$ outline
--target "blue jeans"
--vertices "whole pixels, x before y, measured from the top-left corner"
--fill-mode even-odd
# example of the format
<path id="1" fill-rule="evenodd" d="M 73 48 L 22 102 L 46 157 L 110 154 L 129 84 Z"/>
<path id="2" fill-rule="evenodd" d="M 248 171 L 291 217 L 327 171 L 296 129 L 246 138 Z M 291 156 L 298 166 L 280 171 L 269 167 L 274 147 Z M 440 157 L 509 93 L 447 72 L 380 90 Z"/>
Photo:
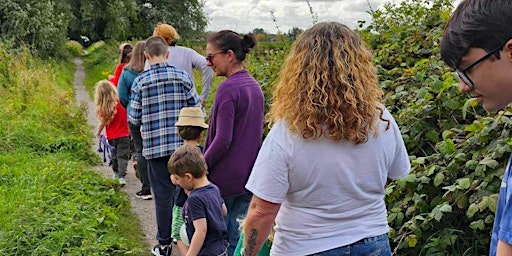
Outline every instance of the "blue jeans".
<path id="1" fill-rule="evenodd" d="M 363 239 L 352 244 L 336 248 L 326 251 L 313 254 L 310 256 L 342 256 L 346 255 L 355 256 L 391 256 L 391 250 L 387 235 L 387 234 L 377 236 Z"/>
<path id="2" fill-rule="evenodd" d="M 227 208 L 228 212 L 227 216 L 224 219 L 227 227 L 229 247 L 228 246 L 227 255 L 229 256 L 233 255 L 237 245 L 240 235 L 239 227 L 238 218 L 244 218 L 247 213 L 247 211 L 252 195 L 247 194 L 243 195 L 235 196 L 233 197 L 223 198 Z"/>
<path id="3" fill-rule="evenodd" d="M 171 184 L 170 175 L 167 168 L 167 163 L 170 157 L 170 156 L 151 159 L 147 159 L 149 177 L 154 198 L 156 215 L 157 227 L 158 230 L 156 238 L 161 245 L 169 245 L 171 241 L 172 212 L 174 201 L 175 185 Z"/>

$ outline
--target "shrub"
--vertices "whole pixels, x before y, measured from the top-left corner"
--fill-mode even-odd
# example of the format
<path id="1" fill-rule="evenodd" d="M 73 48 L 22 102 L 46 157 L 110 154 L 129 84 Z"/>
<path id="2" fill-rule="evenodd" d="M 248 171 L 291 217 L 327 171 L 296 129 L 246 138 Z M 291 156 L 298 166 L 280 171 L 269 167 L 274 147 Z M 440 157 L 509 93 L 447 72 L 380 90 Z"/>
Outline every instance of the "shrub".
<path id="1" fill-rule="evenodd" d="M 71 54 L 71 55 L 76 57 L 78 56 L 82 56 L 84 52 L 83 46 L 79 43 L 79 42 L 71 40 L 66 43 L 66 48 Z"/>
<path id="2" fill-rule="evenodd" d="M 373 22 L 361 32 L 374 52 L 380 83 L 385 92 L 385 103 L 397 120 L 410 155 L 412 166 L 412 173 L 401 180 L 390 183 L 386 190 L 386 200 L 391 230 L 390 234 L 396 255 L 478 255 L 487 254 L 499 187 L 508 153 L 512 151 L 509 137 L 512 111 L 506 110 L 495 116 L 488 115 L 475 101 L 460 93 L 456 74 L 441 62 L 439 44 L 444 26 L 452 9 L 451 0 L 407 1 L 396 4 L 386 4 L 383 8 L 372 13 Z"/>

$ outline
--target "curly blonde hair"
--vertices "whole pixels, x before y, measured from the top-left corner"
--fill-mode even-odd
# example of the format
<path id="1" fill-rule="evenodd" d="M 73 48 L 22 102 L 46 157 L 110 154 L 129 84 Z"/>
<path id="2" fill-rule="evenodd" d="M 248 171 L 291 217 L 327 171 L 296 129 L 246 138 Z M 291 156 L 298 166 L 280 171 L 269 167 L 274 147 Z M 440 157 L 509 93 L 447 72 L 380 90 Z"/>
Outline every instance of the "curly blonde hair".
<path id="1" fill-rule="evenodd" d="M 116 88 L 110 81 L 106 80 L 101 80 L 95 84 L 95 90 L 94 99 L 97 113 L 101 123 L 107 126 L 113 120 L 117 112 L 118 93 Z"/>
<path id="2" fill-rule="evenodd" d="M 383 94 L 377 85 L 377 77 L 372 55 L 356 33 L 346 26 L 336 22 L 323 22 L 315 25 L 301 34 L 294 43 L 281 71 L 279 81 L 273 92 L 273 102 L 268 117 L 271 123 L 282 119 L 288 123 L 290 131 L 299 134 L 305 139 L 316 139 L 324 136 L 330 139 L 338 141 L 349 141 L 355 144 L 367 142 L 369 131 L 377 137 L 378 133 L 376 118 L 379 113 L 382 120 L 383 107 L 381 103 Z"/>

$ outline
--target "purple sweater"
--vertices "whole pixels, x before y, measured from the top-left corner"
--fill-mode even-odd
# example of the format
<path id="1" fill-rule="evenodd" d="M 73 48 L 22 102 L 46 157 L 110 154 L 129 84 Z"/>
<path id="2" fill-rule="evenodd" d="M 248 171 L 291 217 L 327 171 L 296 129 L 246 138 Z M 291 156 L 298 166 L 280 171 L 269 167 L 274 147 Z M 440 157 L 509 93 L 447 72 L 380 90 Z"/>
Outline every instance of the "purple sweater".
<path id="1" fill-rule="evenodd" d="M 229 197 L 250 193 L 244 188 L 250 174 L 262 142 L 264 114 L 264 97 L 262 91 L 257 82 L 245 69 L 231 75 L 218 87 L 211 113 L 208 132 L 205 147 L 205 158 L 208 166 L 209 174 L 208 179 L 219 187 L 222 197 Z"/>

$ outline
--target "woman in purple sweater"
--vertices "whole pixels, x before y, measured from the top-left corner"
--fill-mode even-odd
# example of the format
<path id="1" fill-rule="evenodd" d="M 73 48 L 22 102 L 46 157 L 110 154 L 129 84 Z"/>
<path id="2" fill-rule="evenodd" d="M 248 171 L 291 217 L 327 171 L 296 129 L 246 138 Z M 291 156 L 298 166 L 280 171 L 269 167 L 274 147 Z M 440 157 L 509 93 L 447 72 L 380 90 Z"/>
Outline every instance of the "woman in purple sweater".
<path id="1" fill-rule="evenodd" d="M 208 37 L 206 51 L 208 64 L 213 70 L 217 76 L 224 76 L 228 78 L 219 85 L 212 108 L 205 148 L 205 156 L 209 171 L 209 179 L 218 186 L 228 209 L 228 215 L 224 218 L 228 229 L 228 240 L 230 244 L 228 251 L 228 255 L 232 256 L 239 237 L 237 218 L 246 214 L 251 197 L 249 193 L 244 187 L 247 181 L 261 145 L 263 131 L 264 109 L 264 99 L 262 91 L 258 83 L 245 69 L 242 63 L 250 49 L 256 45 L 256 39 L 253 34 L 248 34 L 241 38 L 239 34 L 228 30 L 224 30 L 212 34 Z"/>

